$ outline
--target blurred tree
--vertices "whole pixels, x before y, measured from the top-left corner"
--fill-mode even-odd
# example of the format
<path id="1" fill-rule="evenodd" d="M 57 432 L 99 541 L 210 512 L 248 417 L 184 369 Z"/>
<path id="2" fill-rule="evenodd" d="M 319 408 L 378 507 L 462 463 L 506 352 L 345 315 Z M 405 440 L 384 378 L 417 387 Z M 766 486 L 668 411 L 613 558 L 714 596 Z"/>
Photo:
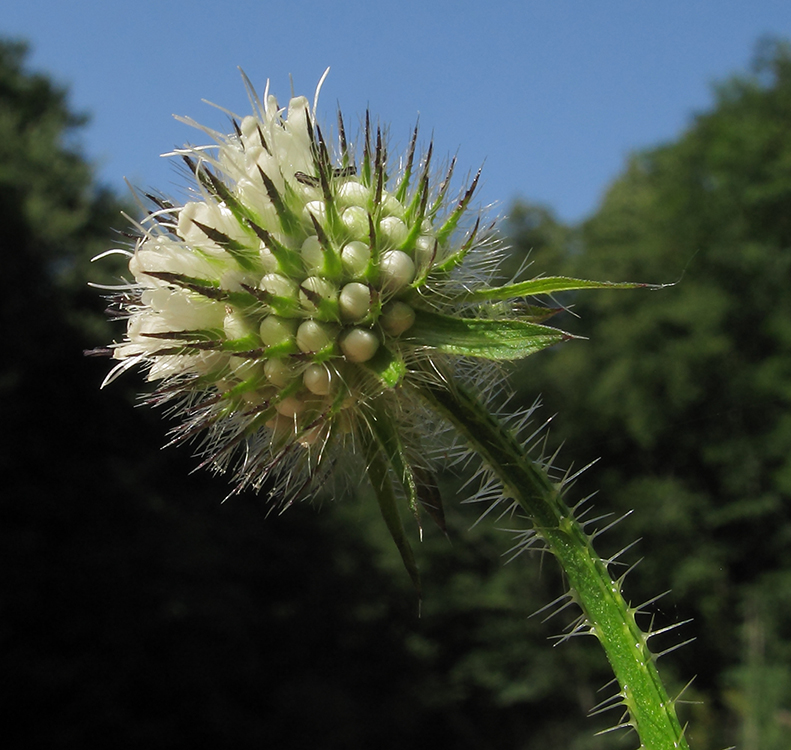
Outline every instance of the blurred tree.
<path id="1" fill-rule="evenodd" d="M 661 292 L 584 295 L 564 298 L 581 320 L 563 322 L 595 343 L 567 345 L 520 368 L 518 378 L 526 399 L 541 391 L 549 411 L 560 413 L 551 440 L 565 443 L 562 455 L 580 464 L 601 457 L 599 464 L 580 480 L 580 491 L 600 489 L 606 510 L 637 511 L 601 542 L 624 545 L 641 536 L 644 561 L 628 581 L 635 602 L 671 585 L 673 605 L 658 604 L 657 623 L 695 617 L 677 638 L 695 636 L 696 643 L 667 657 L 664 667 L 680 677 L 699 675 L 689 694 L 706 702 L 692 709 L 691 744 L 697 748 L 719 748 L 737 741 L 742 748 L 785 749 L 791 730 L 791 328 L 791 47 L 767 40 L 759 46 L 753 76 L 734 78 L 717 88 L 715 108 L 699 116 L 678 142 L 632 156 L 624 174 L 612 185 L 599 211 L 577 231 L 559 235 L 551 216 L 518 206 L 509 229 L 522 253 L 545 244 L 551 248 L 551 264 L 545 266 L 538 251 L 534 270 L 557 273 L 557 255 L 564 256 L 565 272 L 590 278 L 680 283 Z"/>

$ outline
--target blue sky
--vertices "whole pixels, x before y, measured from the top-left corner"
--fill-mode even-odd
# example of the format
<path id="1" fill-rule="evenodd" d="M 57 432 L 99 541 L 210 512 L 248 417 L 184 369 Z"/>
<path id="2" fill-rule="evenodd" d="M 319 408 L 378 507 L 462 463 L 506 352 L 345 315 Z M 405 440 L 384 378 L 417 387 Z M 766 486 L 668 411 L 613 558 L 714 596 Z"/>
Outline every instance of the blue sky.
<path id="1" fill-rule="evenodd" d="M 768 33 L 791 39 L 791 3 L 786 0 L 562 0 L 482 2 L 431 0 L 316 2 L 305 0 L 210 2 L 202 0 L 138 0 L 120 3 L 110 0 L 10 0 L 0 19 L 0 35 L 22 37 L 32 42 L 31 68 L 48 72 L 70 88 L 73 106 L 92 115 L 82 142 L 102 181 L 121 190 L 124 176 L 140 187 L 177 193 L 178 175 L 159 154 L 200 135 L 171 118 L 174 112 L 226 130 L 227 118 L 200 101 L 204 98 L 244 115 L 249 108 L 237 67 L 241 66 L 259 88 L 270 78 L 272 90 L 284 104 L 290 93 L 290 74 L 297 92 L 311 96 L 325 67 L 332 67 L 320 99 L 320 118 L 332 123 L 338 103 L 350 124 L 367 108 L 390 126 L 392 147 L 404 146 L 419 115 L 424 142 L 433 136 L 439 154 L 457 153 L 462 174 L 484 165 L 484 183 L 479 197 L 505 211 L 517 196 L 551 206 L 564 220 L 577 221 L 594 211 L 608 183 L 618 175 L 629 152 L 678 137 L 694 113 L 711 106 L 711 84 L 748 68 L 757 38 Z"/>

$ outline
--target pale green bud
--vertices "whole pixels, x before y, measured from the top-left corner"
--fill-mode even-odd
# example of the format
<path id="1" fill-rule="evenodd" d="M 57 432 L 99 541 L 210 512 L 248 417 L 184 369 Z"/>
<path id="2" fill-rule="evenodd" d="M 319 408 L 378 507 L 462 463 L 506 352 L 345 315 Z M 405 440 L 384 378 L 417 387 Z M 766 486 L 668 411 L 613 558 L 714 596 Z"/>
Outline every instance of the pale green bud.
<path id="1" fill-rule="evenodd" d="M 411 283 L 415 276 L 415 265 L 411 258 L 404 251 L 394 250 L 383 253 L 380 262 L 381 286 L 383 292 L 393 294 L 398 292 Z"/>
<path id="2" fill-rule="evenodd" d="M 317 235 L 311 235 L 304 240 L 301 249 L 301 255 L 306 271 L 310 274 L 319 274 L 323 272 L 325 267 L 325 252 L 320 243 Z"/>
<path id="3" fill-rule="evenodd" d="M 415 318 L 415 313 L 412 307 L 400 301 L 390 301 L 384 305 L 381 316 L 379 320 L 381 325 L 385 332 L 392 336 L 399 336 L 407 330 L 414 324 Z"/>
<path id="4" fill-rule="evenodd" d="M 400 247 L 407 238 L 409 230 L 404 222 L 399 218 L 395 216 L 387 216 L 379 222 L 379 231 L 383 244 L 390 247 Z"/>
<path id="5" fill-rule="evenodd" d="M 297 319 L 285 318 L 273 315 L 269 315 L 263 319 L 260 325 L 259 332 L 260 337 L 263 343 L 268 346 L 273 346 L 287 343 L 294 340 L 297 331 L 298 323 Z"/>
<path id="6" fill-rule="evenodd" d="M 339 300 L 340 313 L 342 320 L 350 322 L 358 322 L 365 318 L 371 311 L 371 291 L 369 287 L 364 284 L 357 282 L 351 282 L 343 287 L 340 293 Z"/>
<path id="7" fill-rule="evenodd" d="M 297 282 L 288 277 L 278 273 L 270 273 L 263 276 L 259 285 L 261 289 L 273 295 L 284 298 L 297 300 L 298 286 Z"/>
<path id="8" fill-rule="evenodd" d="M 360 240 L 366 239 L 370 233 L 368 212 L 363 208 L 356 206 L 352 206 L 343 210 L 342 219 L 344 224 L 353 238 Z"/>
<path id="9" fill-rule="evenodd" d="M 274 385 L 281 388 L 286 386 L 293 380 L 295 373 L 295 367 L 283 359 L 271 358 L 264 363 L 264 374 L 269 381 Z"/>
<path id="10" fill-rule="evenodd" d="M 314 394 L 322 396 L 329 395 L 332 391 L 333 377 L 327 365 L 314 363 L 308 366 L 303 373 L 303 381 L 306 388 Z"/>
<path id="11" fill-rule="evenodd" d="M 346 357 L 350 362 L 359 363 L 365 362 L 371 359 L 379 348 L 380 343 L 378 338 L 370 329 L 355 327 L 347 330 L 341 338 L 340 345 L 343 352 Z"/>
<path id="12" fill-rule="evenodd" d="M 367 207 L 371 197 L 370 189 L 355 181 L 347 181 L 340 186 L 337 193 L 337 197 L 338 203 L 342 206 L 355 206 L 364 208 Z"/>
<path id="13" fill-rule="evenodd" d="M 336 340 L 338 332 L 338 327 L 334 325 L 310 319 L 303 322 L 299 325 L 296 335 L 296 343 L 300 350 L 305 353 L 317 353 L 325 350 L 332 346 Z"/>
<path id="14" fill-rule="evenodd" d="M 361 278 L 365 273 L 370 262 L 371 254 L 369 246 L 363 242 L 359 241 L 352 241 L 344 246 L 341 253 L 341 259 L 344 271 L 352 278 Z"/>

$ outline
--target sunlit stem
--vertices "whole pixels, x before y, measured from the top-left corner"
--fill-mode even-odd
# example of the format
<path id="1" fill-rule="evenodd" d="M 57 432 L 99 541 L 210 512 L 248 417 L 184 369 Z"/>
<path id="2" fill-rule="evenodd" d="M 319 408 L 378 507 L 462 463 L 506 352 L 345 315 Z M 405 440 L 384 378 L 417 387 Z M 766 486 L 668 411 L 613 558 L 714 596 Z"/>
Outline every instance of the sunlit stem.
<path id="1" fill-rule="evenodd" d="M 599 639 L 619 683 L 622 702 L 629 713 L 629 722 L 638 733 L 643 747 L 649 750 L 689 750 L 672 702 L 661 682 L 655 661 L 647 646 L 647 638 L 635 621 L 635 610 L 624 601 L 619 582 L 613 580 L 604 561 L 594 551 L 591 539 L 563 500 L 559 486 L 553 482 L 542 467 L 530 459 L 514 434 L 484 408 L 478 400 L 460 387 L 450 382 L 446 385 L 422 383 L 418 392 L 437 412 L 455 426 L 467 442 L 503 483 L 505 493 L 516 501 L 559 562 L 567 578 L 571 594 L 582 609 L 588 630 Z"/>

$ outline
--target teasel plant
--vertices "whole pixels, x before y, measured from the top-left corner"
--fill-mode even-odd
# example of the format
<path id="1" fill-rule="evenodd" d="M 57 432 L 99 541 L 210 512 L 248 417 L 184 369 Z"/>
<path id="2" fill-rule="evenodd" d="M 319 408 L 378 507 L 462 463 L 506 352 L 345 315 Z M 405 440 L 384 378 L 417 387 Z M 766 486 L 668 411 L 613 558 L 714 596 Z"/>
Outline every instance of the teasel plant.
<path id="1" fill-rule="evenodd" d="M 229 112 L 231 133 L 217 132 L 186 118 L 210 143 L 172 151 L 189 173 L 192 199 L 182 204 L 160 195 L 134 192 L 146 218 L 135 222 L 131 246 L 107 252 L 126 255 L 132 280 L 111 288 L 110 314 L 127 322 L 124 339 L 93 353 L 110 355 L 116 362 L 104 384 L 139 365 L 156 386 L 146 400 L 180 420 L 172 432 L 172 443 L 193 442 L 202 467 L 233 474 L 233 493 L 248 489 L 265 492 L 276 508 L 318 492 L 332 474 L 356 470 L 367 475 L 388 530 L 416 588 L 420 590 L 418 568 L 402 517 L 427 515 L 444 529 L 444 511 L 435 475 L 436 424 L 448 426 L 464 456 L 478 459 L 483 483 L 476 499 L 527 521 L 514 552 L 540 548 L 555 555 L 569 588 L 549 609 L 580 611 L 562 637 L 590 634 L 600 640 L 619 686 L 600 709 L 620 709 L 616 728 L 632 728 L 647 750 L 688 748 L 674 705 L 661 681 L 649 640 L 661 631 L 642 631 L 635 618 L 646 607 L 631 607 L 622 594 L 623 577 L 611 574 L 618 554 L 603 560 L 594 550 L 596 519 L 586 520 L 587 505 L 565 500 L 573 477 L 558 472 L 527 433 L 532 411 L 510 415 L 502 404 L 504 365 L 575 337 L 546 323 L 561 308 L 540 302 L 568 290 L 658 288 L 647 284 L 601 282 L 554 276 L 496 281 L 505 252 L 493 225 L 471 209 L 480 171 L 458 193 L 451 188 L 455 158 L 437 170 L 432 145 L 420 153 L 417 126 L 401 159 L 389 155 L 386 131 L 365 115 L 357 145 L 350 141 L 340 112 L 330 139 L 317 121 L 318 85 L 313 103 L 295 95 L 283 109 L 266 86 L 262 100 L 243 73 L 253 113 L 241 118 Z"/>

